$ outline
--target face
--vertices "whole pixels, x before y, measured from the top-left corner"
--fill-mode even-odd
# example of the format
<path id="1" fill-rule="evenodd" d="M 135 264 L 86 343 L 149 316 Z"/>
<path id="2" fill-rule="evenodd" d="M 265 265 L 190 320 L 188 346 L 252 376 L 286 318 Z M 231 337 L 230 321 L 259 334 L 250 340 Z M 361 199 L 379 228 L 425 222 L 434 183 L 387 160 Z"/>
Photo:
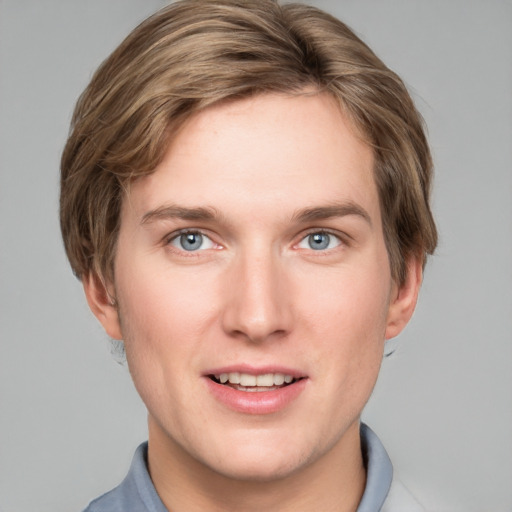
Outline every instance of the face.
<path id="1" fill-rule="evenodd" d="M 175 451 L 223 475 L 251 479 L 270 479 L 284 476 L 319 461 L 342 448 L 350 432 L 358 428 L 358 419 L 374 385 L 382 358 L 384 339 L 397 333 L 408 319 L 403 306 L 404 294 L 393 285 L 382 229 L 378 196 L 373 177 L 373 155 L 330 97 L 323 95 L 284 96 L 265 95 L 211 108 L 193 117 L 177 135 L 155 173 L 134 183 L 123 204 L 113 287 L 119 310 L 106 305 L 99 317 L 111 336 L 124 338 L 130 372 L 149 413 L 150 442 Z"/>

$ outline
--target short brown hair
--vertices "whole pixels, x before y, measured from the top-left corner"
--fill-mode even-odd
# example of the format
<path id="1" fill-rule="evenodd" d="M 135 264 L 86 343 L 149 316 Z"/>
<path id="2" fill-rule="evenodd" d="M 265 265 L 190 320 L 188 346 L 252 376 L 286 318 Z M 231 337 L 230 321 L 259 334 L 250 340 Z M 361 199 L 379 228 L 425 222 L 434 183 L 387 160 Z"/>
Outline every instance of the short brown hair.
<path id="1" fill-rule="evenodd" d="M 62 156 L 60 211 L 61 227 L 66 251 L 74 272 L 80 278 L 92 272 L 108 280 L 113 279 L 113 266 L 124 191 L 131 180 L 152 173 L 161 160 L 176 129 L 193 114 L 213 104 L 267 92 L 298 94 L 311 87 L 333 96 L 373 148 L 375 157 L 375 178 L 379 194 L 385 236 L 393 278 L 401 284 L 406 276 L 406 261 L 412 256 L 425 260 L 436 248 L 437 235 L 429 204 L 432 170 L 432 162 L 421 119 L 401 79 L 381 62 L 371 50 L 344 23 L 316 8 L 300 4 L 279 4 L 272 0 L 182 0 L 168 6 L 140 24 L 102 64 L 79 99 L 73 116 L 71 132 Z"/>

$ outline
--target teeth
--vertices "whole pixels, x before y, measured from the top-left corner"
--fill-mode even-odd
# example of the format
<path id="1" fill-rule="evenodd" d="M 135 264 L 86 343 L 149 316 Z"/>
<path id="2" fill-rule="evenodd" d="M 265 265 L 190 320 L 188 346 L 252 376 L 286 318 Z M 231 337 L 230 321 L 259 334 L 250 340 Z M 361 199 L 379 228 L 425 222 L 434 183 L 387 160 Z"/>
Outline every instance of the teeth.
<path id="1" fill-rule="evenodd" d="M 233 373 L 229 373 L 229 382 L 233 384 L 240 384 L 240 373 L 236 372 L 231 372 Z"/>
<path id="2" fill-rule="evenodd" d="M 273 378 L 273 374 L 263 374 L 265 375 L 260 375 L 256 377 L 256 384 L 257 386 L 261 386 L 270 387 L 274 385 Z"/>
<path id="3" fill-rule="evenodd" d="M 282 374 L 274 374 L 273 379 L 273 381 L 274 385 L 278 385 L 278 386 L 282 385 L 285 381 L 285 376 Z"/>
<path id="4" fill-rule="evenodd" d="M 257 380 L 256 376 L 242 373 L 241 375 L 240 373 L 240 385 L 247 387 L 256 386 L 256 380 Z"/>
<path id="5" fill-rule="evenodd" d="M 231 384 L 237 384 L 246 387 L 267 387 L 280 386 L 285 383 L 290 384 L 294 379 L 291 375 L 287 375 L 279 373 L 273 373 L 258 375 L 259 376 L 236 372 L 215 374 L 215 378 L 223 384 L 228 382 Z"/>

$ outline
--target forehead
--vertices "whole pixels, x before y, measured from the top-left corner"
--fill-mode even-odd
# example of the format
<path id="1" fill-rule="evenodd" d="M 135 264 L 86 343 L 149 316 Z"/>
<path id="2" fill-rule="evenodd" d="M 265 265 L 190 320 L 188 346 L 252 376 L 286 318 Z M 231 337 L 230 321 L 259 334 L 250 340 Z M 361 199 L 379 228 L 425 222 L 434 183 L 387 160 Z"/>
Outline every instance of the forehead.
<path id="1" fill-rule="evenodd" d="M 131 188 L 129 205 L 132 212 L 140 218 L 147 212 L 168 204 L 190 207 L 209 206 L 227 215 L 240 216 L 242 212 L 262 217 L 264 211 L 274 215 L 281 213 L 291 215 L 294 209 L 312 207 L 350 201 L 369 211 L 371 217 L 379 216 L 378 199 L 373 174 L 373 153 L 331 96 L 326 94 L 308 94 L 293 96 L 267 94 L 208 108 L 189 119 L 172 140 L 162 161 L 153 173 L 135 182 Z"/>

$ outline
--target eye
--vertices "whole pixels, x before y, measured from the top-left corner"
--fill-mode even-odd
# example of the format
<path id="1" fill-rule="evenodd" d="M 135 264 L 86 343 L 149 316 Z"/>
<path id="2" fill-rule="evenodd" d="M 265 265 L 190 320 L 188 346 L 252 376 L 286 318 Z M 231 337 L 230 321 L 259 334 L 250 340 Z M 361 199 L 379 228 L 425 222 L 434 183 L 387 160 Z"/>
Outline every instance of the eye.
<path id="1" fill-rule="evenodd" d="M 170 239 L 169 243 L 173 248 L 190 252 L 215 248 L 216 245 L 209 237 L 202 233 L 197 231 L 187 231 L 179 234 Z"/>
<path id="2" fill-rule="evenodd" d="M 300 241 L 297 247 L 303 249 L 311 249 L 317 251 L 322 251 L 330 249 L 337 247 L 341 244 L 341 240 L 337 236 L 326 232 L 320 231 L 318 232 L 314 232 L 309 234 Z"/>

